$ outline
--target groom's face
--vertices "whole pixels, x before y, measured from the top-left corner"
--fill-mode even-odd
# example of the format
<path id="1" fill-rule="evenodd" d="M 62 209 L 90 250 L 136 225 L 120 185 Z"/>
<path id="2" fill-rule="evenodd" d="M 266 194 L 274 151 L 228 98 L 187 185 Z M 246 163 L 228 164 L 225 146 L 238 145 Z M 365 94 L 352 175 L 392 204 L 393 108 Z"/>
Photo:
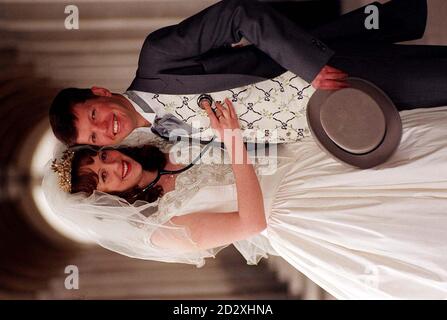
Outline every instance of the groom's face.
<path id="1" fill-rule="evenodd" d="M 76 104 L 72 110 L 77 119 L 74 123 L 78 133 L 76 140 L 76 144 L 87 144 L 99 146 L 113 145 L 119 143 L 131 133 L 137 126 L 137 122 L 136 117 L 132 109 L 127 106 L 121 99 L 113 95 L 109 92 L 93 91 L 98 97 L 94 99 L 90 99 L 82 103 Z"/>

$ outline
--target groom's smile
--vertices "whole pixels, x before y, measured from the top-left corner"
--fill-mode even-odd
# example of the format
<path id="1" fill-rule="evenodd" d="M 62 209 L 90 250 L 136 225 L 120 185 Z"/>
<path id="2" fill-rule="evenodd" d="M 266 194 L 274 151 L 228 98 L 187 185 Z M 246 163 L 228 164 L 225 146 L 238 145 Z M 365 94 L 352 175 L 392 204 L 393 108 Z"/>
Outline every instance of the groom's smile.
<path id="1" fill-rule="evenodd" d="M 109 145 L 113 145 L 119 143 L 124 139 L 139 125 L 133 108 L 126 105 L 119 96 L 112 95 L 110 96 L 98 96 L 98 98 L 88 100 L 83 103 L 76 104 L 73 108 L 73 114 L 76 116 L 75 125 L 78 134 L 76 140 L 76 144 L 86 144 L 102 146 Z"/>
<path id="2" fill-rule="evenodd" d="M 115 136 L 119 133 L 120 129 L 119 123 L 116 115 L 114 113 L 113 118 L 113 135 Z"/>
<path id="3" fill-rule="evenodd" d="M 77 119 L 75 123 L 78 133 L 77 139 L 76 140 L 77 144 L 87 144 L 103 146 L 104 145 L 110 145 L 121 142 L 135 127 L 127 114 L 114 106 L 109 104 L 95 103 L 90 105 L 87 103 L 80 106 L 75 106 L 73 112 Z"/>

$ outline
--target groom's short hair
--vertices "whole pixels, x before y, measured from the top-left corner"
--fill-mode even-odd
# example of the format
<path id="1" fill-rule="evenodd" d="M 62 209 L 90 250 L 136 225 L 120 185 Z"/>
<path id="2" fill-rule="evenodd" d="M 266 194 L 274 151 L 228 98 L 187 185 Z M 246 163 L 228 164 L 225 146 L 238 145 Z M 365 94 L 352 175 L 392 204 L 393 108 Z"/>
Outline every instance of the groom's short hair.
<path id="1" fill-rule="evenodd" d="M 55 135 L 62 142 L 69 146 L 75 145 L 78 134 L 77 130 L 75 126 L 75 122 L 77 119 L 73 111 L 75 105 L 97 97 L 90 89 L 70 88 L 66 88 L 59 92 L 54 99 L 50 108 L 49 113 L 50 124 Z"/>

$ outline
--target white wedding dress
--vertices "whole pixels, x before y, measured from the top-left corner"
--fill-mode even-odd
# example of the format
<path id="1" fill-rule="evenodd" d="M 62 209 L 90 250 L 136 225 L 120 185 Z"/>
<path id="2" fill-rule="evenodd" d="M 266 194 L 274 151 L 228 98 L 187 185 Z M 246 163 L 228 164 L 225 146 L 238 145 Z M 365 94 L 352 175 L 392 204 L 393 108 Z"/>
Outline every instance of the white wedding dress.
<path id="1" fill-rule="evenodd" d="M 268 226 L 262 233 L 251 238 L 233 243 L 250 264 L 255 264 L 263 257 L 270 255 L 279 255 L 301 272 L 338 299 L 447 299 L 447 107 L 400 112 L 403 123 L 403 137 L 397 152 L 385 163 L 372 169 L 362 170 L 348 167 L 334 160 L 319 148 L 311 136 L 297 143 L 281 145 L 278 150 L 277 169 L 273 175 L 259 175 L 264 197 Z M 176 189 L 166 194 L 159 202 L 159 212 L 150 217 L 160 223 L 166 223 L 171 217 L 200 211 L 214 212 L 237 210 L 237 199 L 233 173 L 230 165 L 200 164 L 177 176 Z M 206 257 L 213 257 L 224 246 L 192 255 L 190 262 L 202 266 Z"/>

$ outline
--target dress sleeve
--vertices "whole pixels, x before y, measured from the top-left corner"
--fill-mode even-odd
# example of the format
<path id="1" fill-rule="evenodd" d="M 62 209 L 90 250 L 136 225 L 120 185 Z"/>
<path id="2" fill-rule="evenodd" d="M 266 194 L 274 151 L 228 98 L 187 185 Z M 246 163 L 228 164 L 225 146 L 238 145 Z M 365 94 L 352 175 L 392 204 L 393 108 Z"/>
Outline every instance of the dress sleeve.
<path id="1" fill-rule="evenodd" d="M 205 258 L 215 258 L 218 252 L 228 246 L 228 245 L 221 246 L 205 250 L 198 247 L 191 237 L 188 228 L 184 226 L 180 226 L 173 223 L 170 220 L 162 225 L 161 225 L 148 235 L 147 240 L 148 246 L 157 253 L 157 261 L 174 262 L 191 264 L 195 264 L 198 268 L 203 266 L 205 263 Z"/>
<path id="2" fill-rule="evenodd" d="M 194 264 L 199 268 L 205 264 L 205 258 L 215 257 L 218 252 L 226 246 L 219 247 L 207 250 L 197 248 L 191 238 L 187 228 L 169 223 L 160 224 L 156 219 L 146 219 L 138 217 L 129 217 L 125 219 L 103 215 L 101 218 L 89 216 L 92 219 L 83 219 L 83 223 L 87 223 L 80 228 L 94 242 L 107 249 L 132 258 L 172 263 L 179 263 Z M 168 243 L 170 246 L 158 246 L 153 240 L 154 235 L 159 239 L 163 239 L 163 243 Z M 110 211 L 106 207 L 104 211 Z M 80 226 L 79 221 L 75 225 Z"/>

